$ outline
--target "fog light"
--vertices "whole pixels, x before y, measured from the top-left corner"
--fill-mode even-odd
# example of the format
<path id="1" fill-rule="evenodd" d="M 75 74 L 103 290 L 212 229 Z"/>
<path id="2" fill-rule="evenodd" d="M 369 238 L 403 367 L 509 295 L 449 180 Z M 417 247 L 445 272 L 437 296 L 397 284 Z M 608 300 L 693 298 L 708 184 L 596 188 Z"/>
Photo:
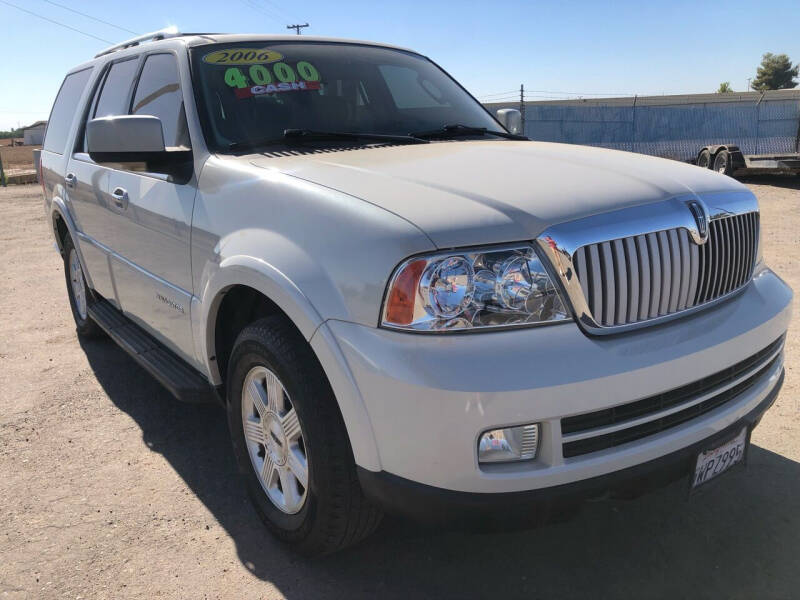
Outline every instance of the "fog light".
<path id="1" fill-rule="evenodd" d="M 480 437 L 478 448 L 478 455 L 479 463 L 488 463 L 518 461 L 529 460 L 535 458 L 538 450 L 539 424 L 532 424 L 486 431 Z"/>

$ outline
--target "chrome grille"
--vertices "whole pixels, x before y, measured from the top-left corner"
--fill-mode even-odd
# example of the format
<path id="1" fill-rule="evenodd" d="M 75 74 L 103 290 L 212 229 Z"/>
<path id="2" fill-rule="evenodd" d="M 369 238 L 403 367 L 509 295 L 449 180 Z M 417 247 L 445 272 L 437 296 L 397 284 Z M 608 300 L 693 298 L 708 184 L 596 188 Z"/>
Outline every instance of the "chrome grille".
<path id="1" fill-rule="evenodd" d="M 639 322 L 679 312 L 717 299 L 741 287 L 751 278 L 758 245 L 759 217 L 757 211 L 713 219 L 710 223 L 708 239 L 704 245 L 696 245 L 685 228 L 675 228 L 582 246 L 576 250 L 572 259 L 588 309 L 594 321 L 605 328 Z"/>

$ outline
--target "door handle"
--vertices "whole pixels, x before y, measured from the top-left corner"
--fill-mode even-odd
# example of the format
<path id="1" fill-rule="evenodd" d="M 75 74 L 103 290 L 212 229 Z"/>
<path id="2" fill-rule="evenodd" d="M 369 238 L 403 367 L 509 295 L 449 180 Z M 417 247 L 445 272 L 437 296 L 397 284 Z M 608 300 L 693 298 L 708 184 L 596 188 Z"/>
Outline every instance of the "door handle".
<path id="1" fill-rule="evenodd" d="M 77 179 L 74 173 L 67 173 L 65 177 L 65 183 L 68 188 L 74 188 L 75 184 L 77 183 Z"/>
<path id="2" fill-rule="evenodd" d="M 119 208 L 123 210 L 127 209 L 129 197 L 127 192 L 124 188 L 118 187 L 112 192 L 112 197 L 115 205 Z"/>

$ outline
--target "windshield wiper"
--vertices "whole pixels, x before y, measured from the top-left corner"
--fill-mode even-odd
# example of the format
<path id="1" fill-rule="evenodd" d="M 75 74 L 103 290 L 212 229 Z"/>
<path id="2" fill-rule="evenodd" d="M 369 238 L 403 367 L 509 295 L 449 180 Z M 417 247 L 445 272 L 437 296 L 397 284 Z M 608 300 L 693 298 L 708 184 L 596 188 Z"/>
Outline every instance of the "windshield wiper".
<path id="1" fill-rule="evenodd" d="M 388 143 L 406 143 L 410 144 L 429 143 L 429 140 L 423 139 L 408 135 L 398 135 L 374 133 L 346 132 L 321 131 L 306 129 L 285 129 L 282 138 L 274 138 L 258 140 L 246 140 L 233 142 L 228 145 L 228 150 L 239 150 L 285 143 L 336 140 L 369 140 Z"/>
<path id="2" fill-rule="evenodd" d="M 529 140 L 525 136 L 513 134 L 507 132 L 501 131 L 490 130 L 484 127 L 473 127 L 456 123 L 454 124 L 448 124 L 438 129 L 410 133 L 409 136 L 420 138 L 430 138 L 449 139 L 457 137 L 477 135 L 492 135 L 508 139 L 517 140 Z"/>
<path id="3" fill-rule="evenodd" d="M 429 141 L 410 135 L 398 135 L 377 133 L 361 132 L 344 132 L 322 131 L 307 129 L 286 129 L 283 136 L 284 140 L 302 140 L 313 141 L 331 139 L 359 139 L 389 142 L 416 143 L 429 143 Z"/>

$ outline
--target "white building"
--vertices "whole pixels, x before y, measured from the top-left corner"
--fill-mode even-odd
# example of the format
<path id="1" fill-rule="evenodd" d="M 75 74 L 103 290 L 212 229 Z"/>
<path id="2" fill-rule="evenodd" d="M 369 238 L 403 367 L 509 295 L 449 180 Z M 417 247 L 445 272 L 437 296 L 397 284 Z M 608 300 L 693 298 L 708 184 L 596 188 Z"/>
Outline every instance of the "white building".
<path id="1" fill-rule="evenodd" d="M 47 121 L 38 121 L 23 129 L 24 141 L 24 145 L 42 145 Z"/>

